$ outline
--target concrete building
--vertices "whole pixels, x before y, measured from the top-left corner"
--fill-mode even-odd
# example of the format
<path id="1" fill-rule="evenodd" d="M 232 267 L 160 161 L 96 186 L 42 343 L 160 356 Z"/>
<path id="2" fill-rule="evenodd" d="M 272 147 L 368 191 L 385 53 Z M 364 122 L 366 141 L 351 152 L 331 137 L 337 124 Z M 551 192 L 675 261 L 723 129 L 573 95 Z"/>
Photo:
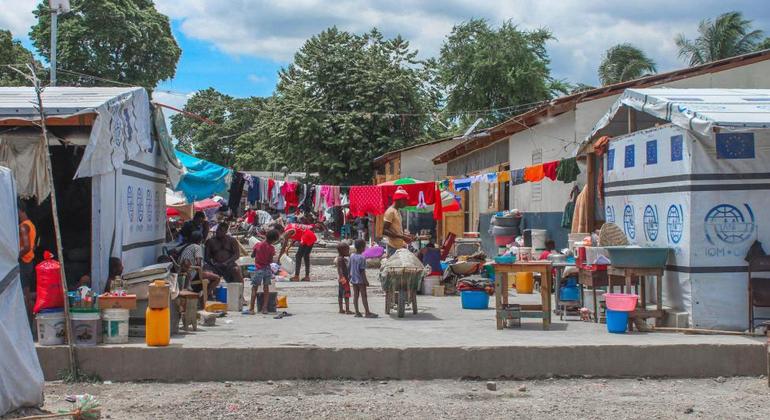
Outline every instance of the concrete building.
<path id="1" fill-rule="evenodd" d="M 476 133 L 473 137 L 436 156 L 432 161 L 437 165 L 447 165 L 447 175 L 457 177 L 509 169 L 514 169 L 573 156 L 578 141 L 583 139 L 591 132 L 594 125 L 627 88 L 661 87 L 682 88 L 770 88 L 770 51 L 766 50 L 689 68 L 663 73 L 558 98 L 514 117 L 494 127 Z M 528 183 L 509 188 L 507 184 L 495 187 L 484 183 L 475 184 L 464 200 L 463 222 L 446 223 L 457 234 L 460 226 L 465 230 L 485 232 L 492 214 L 496 211 L 515 208 L 525 212 L 524 227 L 548 229 L 550 237 L 556 240 L 558 247 L 566 246 L 567 230 L 560 227 L 562 212 L 574 185 L 546 180 L 539 183 Z M 586 184 L 582 173 L 577 184 Z"/>

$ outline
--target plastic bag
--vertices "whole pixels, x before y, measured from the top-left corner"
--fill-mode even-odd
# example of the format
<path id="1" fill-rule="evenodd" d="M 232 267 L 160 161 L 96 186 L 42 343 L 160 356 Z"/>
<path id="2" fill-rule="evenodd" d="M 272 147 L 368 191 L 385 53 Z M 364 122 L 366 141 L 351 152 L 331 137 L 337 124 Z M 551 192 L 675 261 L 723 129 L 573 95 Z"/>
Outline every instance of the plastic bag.
<path id="1" fill-rule="evenodd" d="M 276 301 L 276 308 L 287 308 L 288 306 L 287 300 L 287 296 L 283 295 L 278 295 Z"/>
<path id="2" fill-rule="evenodd" d="M 283 255 L 280 259 L 280 263 L 281 267 L 288 271 L 292 270 L 295 264 L 293 259 L 287 255 Z"/>
<path id="3" fill-rule="evenodd" d="M 53 255 L 47 250 L 44 254 L 44 260 L 36 266 L 37 286 L 37 295 L 36 302 L 33 309 L 33 313 L 38 313 L 43 309 L 60 308 L 64 306 L 60 264 L 57 260 L 53 259 Z"/>

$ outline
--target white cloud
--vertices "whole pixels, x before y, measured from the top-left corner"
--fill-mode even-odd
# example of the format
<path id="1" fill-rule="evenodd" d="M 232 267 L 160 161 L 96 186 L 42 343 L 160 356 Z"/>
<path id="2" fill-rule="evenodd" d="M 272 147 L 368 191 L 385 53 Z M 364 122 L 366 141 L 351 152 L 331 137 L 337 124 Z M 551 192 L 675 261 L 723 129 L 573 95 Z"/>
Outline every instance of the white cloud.
<path id="1" fill-rule="evenodd" d="M 549 45 L 555 75 L 573 81 L 596 82 L 595 70 L 604 51 L 613 44 L 631 42 L 643 49 L 656 60 L 660 71 L 681 67 L 683 63 L 677 59 L 673 38 L 679 32 L 693 33 L 700 19 L 714 16 L 729 10 L 742 10 L 747 18 L 755 19 L 755 27 L 770 30 L 770 9 L 756 7 L 756 2 L 749 0 L 735 0 L 726 5 L 718 0 L 672 2 L 668 0 L 637 0 L 621 2 L 614 0 L 493 0 L 481 2 L 470 0 L 421 1 L 417 0 L 293 0 L 276 1 L 260 0 L 230 0 L 226 2 L 199 0 L 156 0 L 158 9 L 181 21 L 181 30 L 189 37 L 210 42 L 227 54 L 265 57 L 286 64 L 307 38 L 333 25 L 349 31 L 362 32 L 376 26 L 388 36 L 401 34 L 426 56 L 436 55 L 445 37 L 455 24 L 474 17 L 485 18 L 496 24 L 509 19 L 524 28 L 548 27 L 559 40 Z"/>
<path id="2" fill-rule="evenodd" d="M 0 29 L 10 30 L 15 39 L 26 38 L 32 25 L 36 23 L 35 16 L 31 13 L 36 7 L 38 1 L 28 0 L 0 0 Z"/>
<path id="3" fill-rule="evenodd" d="M 267 81 L 267 78 L 265 77 L 254 74 L 248 74 L 247 79 L 251 82 L 257 84 L 261 84 Z"/>

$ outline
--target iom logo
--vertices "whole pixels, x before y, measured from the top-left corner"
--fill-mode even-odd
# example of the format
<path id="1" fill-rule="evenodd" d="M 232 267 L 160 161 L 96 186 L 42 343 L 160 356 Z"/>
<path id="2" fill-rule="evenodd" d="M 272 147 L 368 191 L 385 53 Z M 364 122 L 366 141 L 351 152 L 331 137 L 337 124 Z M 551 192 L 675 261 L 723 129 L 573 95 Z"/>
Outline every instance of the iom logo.
<path id="1" fill-rule="evenodd" d="M 606 222 L 611 223 L 615 223 L 616 219 L 615 212 L 615 210 L 613 206 L 607 206 L 606 208 L 606 212 L 605 219 L 606 217 Z"/>
<path id="2" fill-rule="evenodd" d="M 748 204 L 744 204 L 746 214 L 739 208 L 729 204 L 719 204 L 711 209 L 705 217 L 704 224 L 706 238 L 711 245 L 730 244 L 739 244 L 751 239 L 754 235 L 756 229 L 755 218 L 752 209 Z"/>
<path id="3" fill-rule="evenodd" d="M 138 187 L 136 192 L 137 214 L 137 220 L 140 224 L 143 220 L 144 212 L 144 208 L 143 203 L 144 205 L 143 196 L 143 191 L 141 187 Z"/>
<path id="4" fill-rule="evenodd" d="M 667 234 L 669 243 L 678 244 L 681 240 L 683 235 L 684 225 L 684 219 L 682 207 L 681 205 L 671 205 L 668 210 L 667 215 Z"/>
<path id="5" fill-rule="evenodd" d="M 624 209 L 623 218 L 623 222 L 624 230 L 629 239 L 635 239 L 635 235 L 634 212 L 633 207 L 626 205 Z"/>
<path id="6" fill-rule="evenodd" d="M 654 241 L 657 239 L 659 231 L 659 223 L 657 207 L 653 207 L 650 205 L 646 205 L 643 216 L 643 224 L 645 236 L 648 241 Z"/>

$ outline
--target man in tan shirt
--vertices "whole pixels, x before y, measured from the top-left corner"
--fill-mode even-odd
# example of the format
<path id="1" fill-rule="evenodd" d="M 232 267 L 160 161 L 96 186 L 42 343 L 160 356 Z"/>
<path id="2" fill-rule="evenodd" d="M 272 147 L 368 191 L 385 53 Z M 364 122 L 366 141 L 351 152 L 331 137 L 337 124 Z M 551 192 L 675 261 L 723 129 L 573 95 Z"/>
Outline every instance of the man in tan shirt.
<path id="1" fill-rule="evenodd" d="M 409 197 L 407 192 L 402 188 L 398 188 L 393 195 L 393 203 L 385 212 L 383 218 L 384 222 L 383 229 L 383 235 L 388 239 L 387 250 L 387 255 L 391 256 L 397 249 L 406 248 L 407 244 L 412 241 L 412 237 L 403 233 L 402 220 L 399 210 L 407 206 L 407 202 Z"/>

